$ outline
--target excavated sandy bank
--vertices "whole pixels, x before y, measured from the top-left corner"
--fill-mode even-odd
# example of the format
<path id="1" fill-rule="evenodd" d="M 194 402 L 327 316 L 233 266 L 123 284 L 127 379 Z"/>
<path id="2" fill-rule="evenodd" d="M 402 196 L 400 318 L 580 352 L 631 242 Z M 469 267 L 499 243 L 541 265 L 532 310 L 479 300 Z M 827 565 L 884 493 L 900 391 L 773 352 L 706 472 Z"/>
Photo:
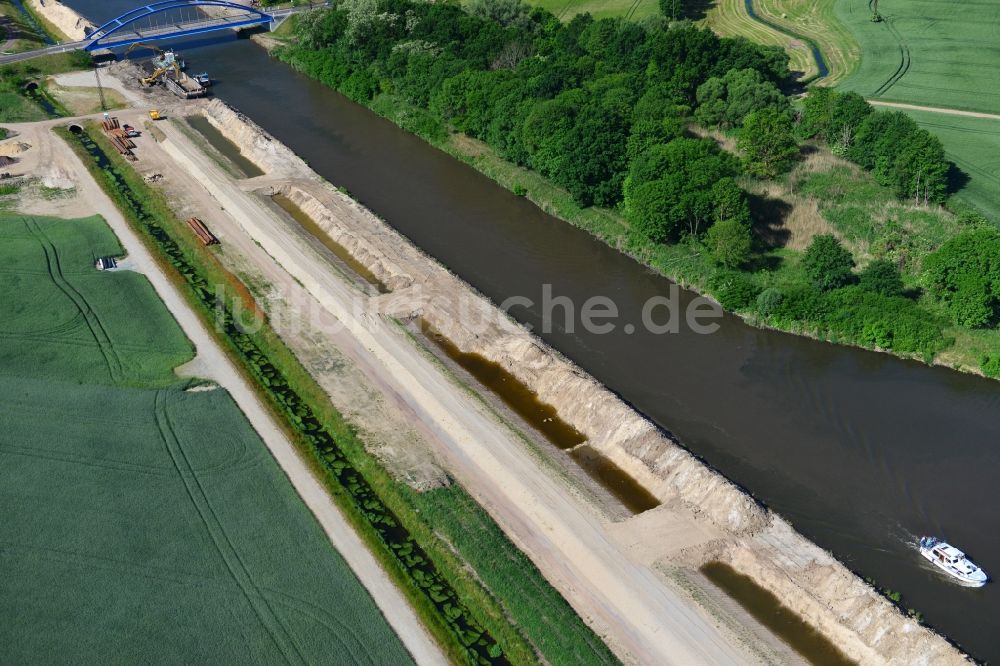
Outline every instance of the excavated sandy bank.
<path id="1" fill-rule="evenodd" d="M 27 0 L 28 6 L 34 11 L 42 16 L 66 36 L 71 41 L 83 40 L 87 35 L 97 27 L 90 21 L 57 0 Z"/>
<path id="2" fill-rule="evenodd" d="M 788 524 L 696 458 L 591 377 L 506 316 L 499 309 L 361 205 L 322 181 L 299 157 L 248 119 L 216 99 L 203 109 L 210 121 L 268 175 L 261 177 L 272 193 L 281 192 L 314 220 L 316 224 L 393 291 L 377 298 L 381 312 L 403 319 L 420 316 L 460 348 L 496 362 L 537 393 L 541 400 L 554 406 L 562 418 L 587 436 L 588 443 L 623 469 L 668 506 L 684 507 L 726 536 L 710 544 L 667 557 L 666 565 L 694 567 L 713 559 L 724 561 L 774 594 L 841 648 L 846 655 L 863 663 L 924 664 L 966 664 L 966 658 L 939 635 L 913 621 L 827 553 L 794 531 Z"/>

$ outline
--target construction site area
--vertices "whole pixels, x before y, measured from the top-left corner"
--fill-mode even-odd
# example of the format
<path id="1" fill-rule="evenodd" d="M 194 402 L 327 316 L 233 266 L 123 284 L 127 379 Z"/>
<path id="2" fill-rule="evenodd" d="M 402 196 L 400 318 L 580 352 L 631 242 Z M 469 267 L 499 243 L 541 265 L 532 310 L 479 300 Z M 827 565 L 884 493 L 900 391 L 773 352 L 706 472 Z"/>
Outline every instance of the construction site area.
<path id="1" fill-rule="evenodd" d="M 626 662 L 798 663 L 802 658 L 717 586 L 728 570 L 747 577 L 813 626 L 838 652 L 862 663 L 960 663 L 964 659 L 950 644 L 907 618 L 830 556 L 681 448 L 605 388 L 504 315 L 489 302 L 351 198 L 322 179 L 286 147 L 222 101 L 203 99 L 205 84 L 184 72 L 178 55 L 165 50 L 146 63 L 118 62 L 101 69 L 102 85 L 127 99 L 127 108 L 73 119 L 14 126 L 21 175 L 75 188 L 88 179 L 51 131 L 62 126 L 79 136 L 98 131 L 185 224 L 191 236 L 244 285 L 260 313 L 327 394 L 332 403 L 364 436 L 365 446 L 396 479 L 421 493 L 460 482 L 618 657 Z M 412 654 L 433 654 L 423 628 L 392 622 Z M 66 215 L 75 197 L 29 203 L 25 210 Z M 59 86 L 93 86 L 93 71 L 56 76 Z M 253 414 L 260 406 L 241 402 Z"/>
<path id="2" fill-rule="evenodd" d="M 105 275 L 136 269 L 145 273 L 197 351 L 177 372 L 227 390 L 407 650 L 416 663 L 441 663 L 445 641 L 425 621 L 423 603 L 432 604 L 483 663 L 516 663 L 517 640 L 534 659 L 550 639 L 581 663 L 893 663 L 964 664 L 962 652 L 898 608 L 783 520 L 705 464 L 618 397 L 346 193 L 317 174 L 305 161 L 239 111 L 210 95 L 211 74 L 189 72 L 182 53 L 139 42 L 128 47 L 122 60 L 50 78 L 52 97 L 101 111 L 39 122 L 5 124 L 12 134 L 0 144 L 0 165 L 21 192 L 18 214 L 76 219 L 100 213 L 122 240 L 125 256 L 101 249 L 87 264 Z M 474 548 L 430 521 L 437 493 L 461 493 L 519 568 L 496 588 L 525 601 L 527 616 L 506 596 L 492 617 L 469 613 L 424 552 L 432 552 L 485 587 L 493 561 L 476 561 Z M 260 329 L 272 333 L 318 388 L 314 393 L 297 388 L 249 336 Z M 318 402 L 332 406 L 341 429 L 333 439 L 319 428 Z M 170 439 L 166 399 L 156 398 L 156 415 L 176 458 L 184 437 Z M 232 282 L 228 291 L 197 274 L 191 256 Z M 272 591 L 247 584 L 250 575 L 236 575 L 252 606 Z M 329 442 L 354 437 L 363 449 L 348 460 Z M 394 573 L 397 566 L 428 582 L 426 594 Z M 160 222 L 137 228 L 151 213 L 172 218 L 171 239 Z M 359 496 L 359 514 L 344 513 L 343 495 Z M 502 619 L 516 616 L 516 630 L 504 635 Z M 365 489 L 373 478 L 382 484 L 379 496 Z M 197 505 L 205 506 L 204 489 L 192 488 Z M 387 487 L 397 503 L 383 511 Z M 108 364 L 112 380 L 124 381 L 122 372 Z M 348 479 L 331 492 L 329 478 Z M 310 454 L 300 442 L 321 442 Z M 207 310 L 192 308 L 192 293 Z"/>

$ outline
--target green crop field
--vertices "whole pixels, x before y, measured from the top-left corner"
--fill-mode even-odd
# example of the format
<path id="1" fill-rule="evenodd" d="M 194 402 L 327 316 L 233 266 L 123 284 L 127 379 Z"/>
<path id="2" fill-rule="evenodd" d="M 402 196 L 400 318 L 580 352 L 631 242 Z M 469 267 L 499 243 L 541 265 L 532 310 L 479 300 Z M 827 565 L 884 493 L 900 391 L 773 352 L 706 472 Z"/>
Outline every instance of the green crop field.
<path id="1" fill-rule="evenodd" d="M 409 657 L 370 598 L 341 559 L 232 399 L 224 390 L 193 391 L 171 369 L 192 357 L 192 347 L 143 276 L 125 271 L 97 272 L 92 257 L 121 252 L 118 241 L 100 218 L 76 220 L 0 215 L 0 428 L 0 484 L 4 489 L 0 523 L 0 553 L 4 583 L 0 588 L 0 640 L 5 663 L 408 663 Z"/>
<path id="2" fill-rule="evenodd" d="M 873 24 L 867 0 L 837 0 L 836 14 L 861 43 L 862 55 L 860 67 L 842 85 L 843 89 L 856 91 L 867 97 L 931 106 L 1000 113 L 1000 88 L 994 78 L 1000 58 L 1000 13 L 995 2 L 984 0 L 949 2 L 926 0 L 882 0 L 878 8 L 885 21 Z"/>
<path id="3" fill-rule="evenodd" d="M 0 328 L 0 368 L 4 372 L 98 384 L 153 385 L 177 382 L 170 370 L 191 357 L 190 345 L 165 308 L 148 306 L 157 298 L 146 278 L 131 272 L 99 272 L 94 267 L 95 256 L 122 254 L 118 241 L 101 220 L 84 220 L 72 225 L 53 220 L 24 217 L 5 218 L 1 232 L 3 267 L 0 271 L 0 290 L 4 295 Z"/>

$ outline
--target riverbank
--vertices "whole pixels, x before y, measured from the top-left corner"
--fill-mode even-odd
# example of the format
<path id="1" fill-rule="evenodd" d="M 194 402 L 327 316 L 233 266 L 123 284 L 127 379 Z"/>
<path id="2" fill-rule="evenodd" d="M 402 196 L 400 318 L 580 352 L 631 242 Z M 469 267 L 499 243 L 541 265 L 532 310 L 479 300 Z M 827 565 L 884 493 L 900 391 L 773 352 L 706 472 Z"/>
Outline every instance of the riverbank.
<path id="1" fill-rule="evenodd" d="M 687 550 L 684 558 L 664 558 L 655 545 L 643 546 L 647 558 L 662 565 L 699 564 L 714 558 L 727 561 L 748 574 L 842 645 L 849 655 L 867 662 L 922 660 L 929 655 L 942 660 L 960 662 L 962 657 L 941 639 L 909 619 L 831 557 L 795 533 L 784 521 L 756 505 L 750 498 L 687 453 L 596 382 L 506 317 L 484 329 L 473 324 L 492 312 L 494 307 L 375 217 L 353 202 L 348 209 L 362 215 L 322 215 L 330 207 L 304 189 L 288 188 L 287 193 L 360 262 L 386 284 L 406 285 L 400 291 L 414 290 L 418 285 L 435 296 L 418 309 L 404 302 L 389 311 L 397 317 L 421 315 L 463 350 L 478 353 L 501 365 L 558 410 L 560 416 L 589 437 L 590 444 L 641 481 L 664 505 L 688 510 L 702 523 L 726 536 L 720 541 Z M 267 138 L 247 141 L 247 120 L 216 102 L 207 111 L 222 130 L 247 148 L 247 156 L 273 168 L 277 164 L 305 165 L 259 128 L 253 132 Z M 466 309 L 471 297 L 476 317 L 463 316 L 453 309 L 460 295 Z M 327 191 L 322 197 L 344 198 L 343 194 Z M 387 303 L 402 300 L 395 294 L 383 297 Z"/>

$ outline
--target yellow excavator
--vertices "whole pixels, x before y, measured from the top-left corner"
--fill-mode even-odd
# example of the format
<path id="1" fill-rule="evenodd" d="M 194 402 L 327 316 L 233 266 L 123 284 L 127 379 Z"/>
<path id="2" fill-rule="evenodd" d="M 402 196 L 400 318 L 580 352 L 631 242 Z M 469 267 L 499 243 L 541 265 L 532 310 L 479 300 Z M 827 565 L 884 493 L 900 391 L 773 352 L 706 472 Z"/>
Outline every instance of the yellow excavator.
<path id="1" fill-rule="evenodd" d="M 175 80 L 181 81 L 181 67 L 177 59 L 175 54 L 172 50 L 164 51 L 154 44 L 136 43 L 130 46 L 126 51 L 124 55 L 126 56 L 134 50 L 142 48 L 152 50 L 159 55 L 151 61 L 155 70 L 148 76 L 139 78 L 139 82 L 144 86 L 150 86 L 156 83 L 160 77 L 171 71 L 174 71 Z"/>

